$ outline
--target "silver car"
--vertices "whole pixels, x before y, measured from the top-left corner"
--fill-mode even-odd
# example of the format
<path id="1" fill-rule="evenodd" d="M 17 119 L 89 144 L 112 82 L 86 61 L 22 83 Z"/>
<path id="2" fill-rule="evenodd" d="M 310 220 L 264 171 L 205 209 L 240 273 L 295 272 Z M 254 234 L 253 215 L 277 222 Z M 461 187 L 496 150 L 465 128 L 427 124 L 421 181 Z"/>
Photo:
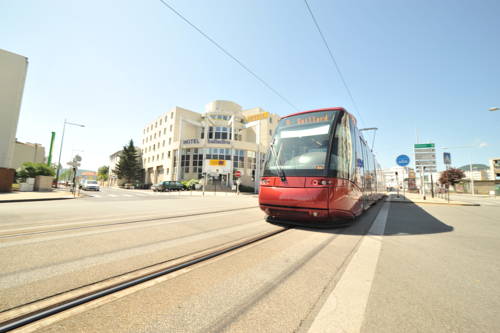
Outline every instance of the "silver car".
<path id="1" fill-rule="evenodd" d="M 99 191 L 100 189 L 98 182 L 95 180 L 85 180 L 82 186 L 83 191 L 84 190 L 92 190 Z"/>

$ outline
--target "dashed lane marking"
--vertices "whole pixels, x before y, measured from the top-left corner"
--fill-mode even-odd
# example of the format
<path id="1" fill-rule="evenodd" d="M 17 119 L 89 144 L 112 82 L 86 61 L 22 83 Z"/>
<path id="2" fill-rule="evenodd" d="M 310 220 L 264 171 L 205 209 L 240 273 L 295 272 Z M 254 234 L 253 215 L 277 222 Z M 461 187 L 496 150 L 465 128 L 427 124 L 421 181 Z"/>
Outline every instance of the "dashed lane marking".
<path id="1" fill-rule="evenodd" d="M 363 239 L 357 251 L 339 281 L 314 320 L 308 332 L 308 333 L 329 332 L 360 332 L 362 325 L 370 291 L 374 278 L 377 264 L 382 244 L 382 235 L 384 234 L 390 203 L 387 201 L 381 209 L 368 233 Z"/>

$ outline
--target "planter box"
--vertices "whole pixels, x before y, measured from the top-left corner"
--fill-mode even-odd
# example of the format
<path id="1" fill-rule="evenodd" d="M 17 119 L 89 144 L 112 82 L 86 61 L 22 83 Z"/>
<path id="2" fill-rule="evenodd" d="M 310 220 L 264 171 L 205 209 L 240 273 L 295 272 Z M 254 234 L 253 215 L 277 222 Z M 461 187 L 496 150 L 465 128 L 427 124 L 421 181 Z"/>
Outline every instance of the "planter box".
<path id="1" fill-rule="evenodd" d="M 19 191 L 22 192 L 32 192 L 34 190 L 34 186 L 33 184 L 25 183 L 20 183 Z"/>
<path id="2" fill-rule="evenodd" d="M 50 176 L 36 176 L 34 187 L 35 191 L 52 191 L 52 184 L 54 177 Z"/>

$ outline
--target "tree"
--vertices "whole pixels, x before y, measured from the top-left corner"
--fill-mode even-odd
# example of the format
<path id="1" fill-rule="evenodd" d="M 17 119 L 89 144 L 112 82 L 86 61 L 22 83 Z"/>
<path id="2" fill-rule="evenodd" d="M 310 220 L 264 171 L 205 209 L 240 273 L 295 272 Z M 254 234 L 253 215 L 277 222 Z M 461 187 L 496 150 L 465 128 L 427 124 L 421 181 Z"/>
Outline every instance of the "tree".
<path id="1" fill-rule="evenodd" d="M 453 186 L 458 183 L 461 179 L 465 177 L 465 175 L 463 171 L 459 169 L 453 168 L 451 168 L 447 170 L 442 172 L 439 181 L 442 185 L 451 185 Z"/>
<path id="2" fill-rule="evenodd" d="M 17 174 L 20 179 L 24 180 L 27 178 L 34 178 L 37 176 L 54 176 L 55 174 L 55 170 L 51 167 L 48 166 L 44 163 L 38 163 L 26 162 L 24 163 L 23 163 Z"/>
<path id="3" fill-rule="evenodd" d="M 141 170 L 142 169 L 138 158 L 138 153 L 131 139 L 128 146 L 124 146 L 119 158 L 119 162 L 117 163 L 116 167 L 113 171 L 117 176 L 118 178 L 123 179 L 128 183 L 131 183 L 139 179 Z"/>
<path id="4" fill-rule="evenodd" d="M 108 180 L 109 166 L 102 166 L 98 168 L 97 178 L 102 181 L 106 181 Z"/>

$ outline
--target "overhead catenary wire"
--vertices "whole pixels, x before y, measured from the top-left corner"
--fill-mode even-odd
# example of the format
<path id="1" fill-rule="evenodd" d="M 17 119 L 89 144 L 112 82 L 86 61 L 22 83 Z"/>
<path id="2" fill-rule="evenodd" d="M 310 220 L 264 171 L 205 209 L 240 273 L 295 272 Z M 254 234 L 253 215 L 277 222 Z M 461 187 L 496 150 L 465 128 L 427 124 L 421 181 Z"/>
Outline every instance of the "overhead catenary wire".
<path id="1" fill-rule="evenodd" d="M 309 13 L 321 37 L 324 44 L 328 51 L 330 58 L 336 69 L 343 84 L 358 115 L 361 121 L 364 123 L 360 112 L 356 102 L 355 101 L 352 93 L 343 75 L 337 62 L 329 45 L 313 13 L 311 8 L 306 0 L 304 0 Z"/>
<path id="2" fill-rule="evenodd" d="M 197 31 L 208 40 L 224 53 L 238 64 L 250 74 L 276 95 L 287 104 L 297 111 L 299 111 L 299 109 L 279 92 L 263 79 L 253 71 L 241 61 L 233 55 L 218 43 L 185 17 L 179 12 L 164 0 L 160 0 L 160 2 Z"/>

